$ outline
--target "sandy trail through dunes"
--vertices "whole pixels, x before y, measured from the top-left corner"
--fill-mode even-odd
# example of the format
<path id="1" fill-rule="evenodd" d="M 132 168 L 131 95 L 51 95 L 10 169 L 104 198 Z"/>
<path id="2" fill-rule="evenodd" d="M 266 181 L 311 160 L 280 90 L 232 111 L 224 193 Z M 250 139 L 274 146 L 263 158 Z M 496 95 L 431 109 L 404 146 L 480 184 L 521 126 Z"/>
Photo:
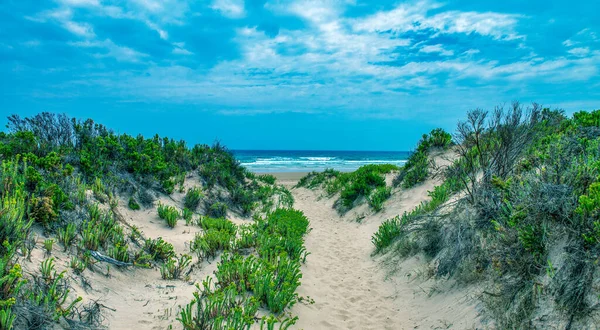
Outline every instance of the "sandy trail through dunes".
<path id="1" fill-rule="evenodd" d="M 430 296 L 426 293 L 437 283 L 414 276 L 424 264 L 416 258 L 404 262 L 390 281 L 385 279 L 387 273 L 371 255 L 373 248 L 370 238 L 384 219 L 411 209 L 427 197 L 427 190 L 433 189 L 433 181 L 397 195 L 387 202 L 387 209 L 382 213 L 365 217 L 360 224 L 354 221 L 354 213 L 341 218 L 332 207 L 333 199 L 319 199 L 319 192 L 300 188 L 292 190 L 295 200 L 295 208 L 303 211 L 310 221 L 312 230 L 306 237 L 306 248 L 311 253 L 302 267 L 303 277 L 298 292 L 300 296 L 314 298 L 314 304 L 298 303 L 291 312 L 300 317 L 294 329 L 442 329 L 451 328 L 460 329 L 477 328 L 477 312 L 466 292 L 452 289 Z"/>

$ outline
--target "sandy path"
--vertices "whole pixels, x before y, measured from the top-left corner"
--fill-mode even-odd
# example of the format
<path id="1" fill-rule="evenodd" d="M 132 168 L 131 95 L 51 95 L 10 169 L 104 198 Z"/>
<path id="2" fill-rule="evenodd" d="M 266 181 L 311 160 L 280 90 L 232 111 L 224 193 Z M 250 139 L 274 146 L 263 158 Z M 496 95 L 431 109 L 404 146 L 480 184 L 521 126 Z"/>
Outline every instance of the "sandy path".
<path id="1" fill-rule="evenodd" d="M 400 312 L 393 299 L 395 289 L 392 284 L 384 281 L 381 273 L 370 256 L 372 249 L 370 237 L 358 223 L 354 223 L 341 219 L 333 209 L 330 201 L 318 201 L 315 193 L 305 189 L 294 189 L 295 208 L 303 211 L 310 220 L 312 230 L 306 238 L 306 247 L 311 253 L 303 267 L 303 280 L 298 292 L 302 296 L 308 296 L 316 301 L 312 305 L 300 304 L 293 310 L 300 318 L 296 327 L 306 329 L 400 329 L 394 320 Z"/>
<path id="2" fill-rule="evenodd" d="M 317 192 L 301 188 L 292 190 L 295 200 L 295 208 L 303 211 L 310 221 L 312 230 L 306 237 L 306 249 L 311 252 L 302 268 L 303 275 L 302 284 L 298 290 L 300 296 L 313 298 L 314 304 L 300 303 L 292 308 L 292 313 L 300 317 L 294 329 L 442 329 L 451 328 L 464 329 L 477 327 L 477 312 L 464 291 L 456 291 L 451 289 L 446 292 L 429 296 L 426 292 L 436 282 L 417 278 L 414 275 L 423 264 L 416 258 L 402 264 L 392 280 L 385 280 L 386 272 L 371 255 L 373 247 L 370 241 L 372 234 L 384 219 L 412 208 L 427 196 L 427 190 L 432 188 L 432 183 L 400 194 L 388 202 L 389 208 L 381 214 L 367 216 L 361 224 L 351 220 L 351 215 L 341 218 L 332 207 L 333 200 L 323 199 L 319 200 Z"/>

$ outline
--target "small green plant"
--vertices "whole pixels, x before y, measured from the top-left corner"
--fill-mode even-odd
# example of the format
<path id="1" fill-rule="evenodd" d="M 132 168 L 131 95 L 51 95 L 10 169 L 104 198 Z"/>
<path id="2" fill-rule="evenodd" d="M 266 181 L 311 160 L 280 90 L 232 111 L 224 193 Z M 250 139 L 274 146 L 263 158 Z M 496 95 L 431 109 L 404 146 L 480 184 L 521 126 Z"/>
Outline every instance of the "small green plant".
<path id="1" fill-rule="evenodd" d="M 85 263 L 78 258 L 74 256 L 73 256 L 70 261 L 70 266 L 73 270 L 75 274 L 81 274 L 86 268 L 87 267 Z"/>
<path id="2" fill-rule="evenodd" d="M 153 260 L 160 261 L 166 261 L 175 256 L 173 245 L 169 243 L 164 241 L 161 237 L 153 240 L 148 238 L 145 242 L 144 249 L 151 255 Z"/>
<path id="3" fill-rule="evenodd" d="M 130 256 L 128 252 L 128 246 L 125 244 L 116 243 L 112 248 L 110 248 L 108 252 L 109 256 L 116 260 L 127 263 L 130 261 Z"/>
<path id="4" fill-rule="evenodd" d="M 73 223 L 68 223 L 66 226 L 57 230 L 57 234 L 58 240 L 62 243 L 64 247 L 64 251 L 67 251 L 68 249 L 72 244 L 76 237 L 76 225 Z"/>
<path id="5" fill-rule="evenodd" d="M 159 203 L 158 208 L 158 214 L 161 219 L 166 220 L 167 224 L 170 228 L 174 228 L 176 225 L 179 217 L 179 213 L 175 207 L 166 205 Z"/>
<path id="6" fill-rule="evenodd" d="M 181 218 L 185 219 L 186 225 L 190 225 L 192 221 L 193 216 L 193 212 L 187 208 L 184 208 L 181 213 Z"/>
<path id="7" fill-rule="evenodd" d="M 46 250 L 46 254 L 49 255 L 52 253 L 53 243 L 54 245 L 54 239 L 45 239 L 43 243 L 44 249 Z"/>
<path id="8" fill-rule="evenodd" d="M 227 214 L 227 206 L 225 203 L 221 202 L 216 202 L 211 205 L 210 206 L 207 211 L 208 216 L 215 218 L 222 218 L 226 216 Z"/>
<path id="9" fill-rule="evenodd" d="M 172 258 L 165 262 L 161 268 L 160 273 L 161 271 L 161 278 L 169 280 L 175 279 L 179 279 L 185 270 L 190 264 L 192 259 L 189 255 L 185 254 L 181 254 L 179 258 Z"/>
<path id="10" fill-rule="evenodd" d="M 382 210 L 383 208 L 384 203 L 391 195 L 391 188 L 389 187 L 381 186 L 376 189 L 376 190 L 372 192 L 368 199 L 369 206 L 375 211 L 378 212 Z"/>
<path id="11" fill-rule="evenodd" d="M 391 244 L 401 233 L 403 215 L 402 219 L 398 216 L 383 222 L 380 226 L 377 232 L 372 236 L 372 242 L 375 246 L 376 250 L 375 251 L 376 253 L 391 245 Z"/>
<path id="12" fill-rule="evenodd" d="M 194 211 L 196 210 L 201 200 L 202 196 L 201 190 L 198 188 L 190 188 L 187 193 L 184 199 L 184 206 L 189 209 L 189 210 Z"/>
<path id="13" fill-rule="evenodd" d="M 141 209 L 140 205 L 137 202 L 133 197 L 130 197 L 128 201 L 128 207 L 132 210 L 139 210 Z"/>

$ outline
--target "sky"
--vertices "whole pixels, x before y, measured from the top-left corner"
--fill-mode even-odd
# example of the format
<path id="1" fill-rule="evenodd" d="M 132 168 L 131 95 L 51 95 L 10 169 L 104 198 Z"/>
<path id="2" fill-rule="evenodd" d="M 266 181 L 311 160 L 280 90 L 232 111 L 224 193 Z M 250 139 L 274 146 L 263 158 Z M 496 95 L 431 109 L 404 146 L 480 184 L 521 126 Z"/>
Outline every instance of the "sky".
<path id="1" fill-rule="evenodd" d="M 422 134 L 437 126 L 452 131 L 468 110 L 506 105 L 516 100 L 526 105 L 536 102 L 546 107 L 563 109 L 567 112 L 600 109 L 600 1 L 528 0 L 481 1 L 293 0 L 0 0 L 0 118 L 16 113 L 26 117 L 45 110 L 98 121 L 120 133 L 169 136 L 192 144 L 219 141 L 234 149 L 375 150 L 412 150 Z"/>

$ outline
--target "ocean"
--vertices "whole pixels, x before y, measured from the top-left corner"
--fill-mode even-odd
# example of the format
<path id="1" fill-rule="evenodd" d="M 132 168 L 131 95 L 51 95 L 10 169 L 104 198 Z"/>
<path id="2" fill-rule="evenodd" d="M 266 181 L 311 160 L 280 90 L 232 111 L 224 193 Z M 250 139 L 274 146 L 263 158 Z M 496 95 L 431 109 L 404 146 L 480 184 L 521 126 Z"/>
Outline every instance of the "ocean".
<path id="1" fill-rule="evenodd" d="M 370 164 L 393 164 L 402 166 L 406 161 L 411 152 L 397 151 L 311 151 L 289 150 L 234 150 L 233 153 L 243 166 L 249 170 L 256 173 L 275 172 L 300 172 L 321 171 L 327 168 L 331 168 L 341 171 L 353 171 L 363 165 Z"/>

